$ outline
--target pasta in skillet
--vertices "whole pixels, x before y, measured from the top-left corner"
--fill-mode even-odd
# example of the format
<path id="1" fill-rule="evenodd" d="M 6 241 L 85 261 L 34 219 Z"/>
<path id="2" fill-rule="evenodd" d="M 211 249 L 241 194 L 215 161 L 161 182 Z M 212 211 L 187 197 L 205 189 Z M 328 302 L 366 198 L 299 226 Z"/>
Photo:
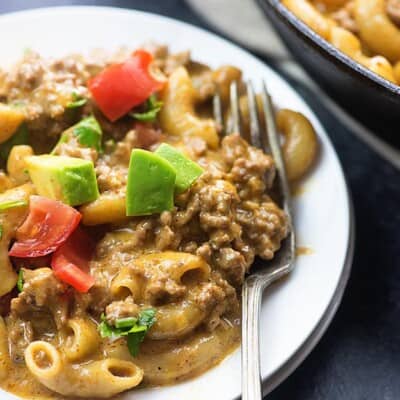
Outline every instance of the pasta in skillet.
<path id="1" fill-rule="evenodd" d="M 24 398 L 54 399 L 103 397 L 108 398 L 141 385 L 165 385 L 196 376 L 215 365 L 237 347 L 240 341 L 240 297 L 241 285 L 255 258 L 272 259 L 289 230 L 286 214 L 270 197 L 275 177 L 274 161 L 270 156 L 251 146 L 236 133 L 222 138 L 219 127 L 212 116 L 212 99 L 217 90 L 228 105 L 230 83 L 238 81 L 244 125 L 248 130 L 248 111 L 241 71 L 234 66 L 222 66 L 214 70 L 191 60 L 188 52 L 170 54 L 165 46 L 153 46 L 131 52 L 121 50 L 114 54 L 73 55 L 57 60 L 45 59 L 30 51 L 11 69 L 0 74 L 0 270 L 0 387 Z M 295 111 L 280 110 L 276 121 L 282 133 L 284 158 L 292 181 L 298 180 L 310 170 L 316 157 L 318 145 L 314 129 L 305 117 Z"/>
<path id="2" fill-rule="evenodd" d="M 351 58 L 388 80 L 400 84 L 399 66 L 400 58 L 400 3 L 396 0 L 339 0 L 335 1 L 325 0 L 282 0 L 283 4 L 299 18 L 312 28 L 317 33 Z"/>

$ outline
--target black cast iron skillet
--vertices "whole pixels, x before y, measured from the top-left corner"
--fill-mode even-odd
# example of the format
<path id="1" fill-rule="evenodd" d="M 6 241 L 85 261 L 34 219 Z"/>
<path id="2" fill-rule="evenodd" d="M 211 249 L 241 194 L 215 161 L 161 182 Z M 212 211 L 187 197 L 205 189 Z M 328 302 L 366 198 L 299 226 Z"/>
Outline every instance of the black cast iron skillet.
<path id="1" fill-rule="evenodd" d="M 400 149 L 400 87 L 382 78 L 344 54 L 318 35 L 283 6 L 279 0 L 257 0 L 267 16 L 293 55 L 303 66 L 312 78 L 336 101 L 361 122 L 379 136 L 396 147 Z"/>

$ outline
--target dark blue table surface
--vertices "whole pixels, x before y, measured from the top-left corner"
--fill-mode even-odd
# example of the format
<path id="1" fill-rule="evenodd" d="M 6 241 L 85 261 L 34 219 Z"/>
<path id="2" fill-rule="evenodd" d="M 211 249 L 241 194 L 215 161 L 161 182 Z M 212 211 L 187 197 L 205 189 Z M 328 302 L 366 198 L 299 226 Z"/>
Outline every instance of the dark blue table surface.
<path id="1" fill-rule="evenodd" d="M 331 113 L 323 107 L 318 99 L 298 82 L 291 82 L 311 106 L 324 125 L 338 153 L 347 177 L 355 206 L 356 228 L 356 246 L 352 274 L 342 303 L 330 327 L 320 342 L 300 367 L 267 398 L 274 400 L 400 400 L 400 203 L 400 171 L 382 159 L 337 121 Z M 62 5 L 106 5 L 144 10 L 169 16 L 210 29 L 182 0 L 118 0 L 100 1 L 0 0 L 0 13 L 38 7 Z"/>

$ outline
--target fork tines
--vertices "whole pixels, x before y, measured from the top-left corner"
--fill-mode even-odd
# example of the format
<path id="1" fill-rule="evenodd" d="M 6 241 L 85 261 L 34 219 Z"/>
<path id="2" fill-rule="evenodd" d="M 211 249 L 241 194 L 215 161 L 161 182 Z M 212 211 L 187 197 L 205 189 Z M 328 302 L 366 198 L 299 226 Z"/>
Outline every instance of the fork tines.
<path id="1" fill-rule="evenodd" d="M 261 96 L 262 115 L 259 114 L 260 101 L 257 97 L 252 82 L 248 81 L 246 85 L 246 90 L 249 118 L 249 125 L 250 135 L 249 140 L 252 145 L 261 149 L 267 153 L 271 153 L 274 159 L 278 175 L 280 189 L 282 196 L 285 210 L 290 216 L 290 208 L 289 204 L 290 198 L 290 191 L 281 149 L 280 141 L 275 122 L 275 114 L 271 98 L 264 81 L 262 85 Z M 217 122 L 223 129 L 223 134 L 239 133 L 243 138 L 245 134 L 242 124 L 242 118 L 240 108 L 238 82 L 232 82 L 230 89 L 230 117 L 228 123 L 224 126 L 223 119 L 223 108 L 221 99 L 218 93 L 214 96 L 214 116 Z M 264 124 L 259 122 L 263 120 Z"/>

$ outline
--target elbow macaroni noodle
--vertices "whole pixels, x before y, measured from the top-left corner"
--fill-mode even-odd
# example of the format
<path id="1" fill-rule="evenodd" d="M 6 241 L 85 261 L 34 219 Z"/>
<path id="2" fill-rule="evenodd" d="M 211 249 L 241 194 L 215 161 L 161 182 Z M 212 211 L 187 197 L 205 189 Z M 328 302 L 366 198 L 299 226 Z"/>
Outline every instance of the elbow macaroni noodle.
<path id="1" fill-rule="evenodd" d="M 28 369 L 43 385 L 52 390 L 65 396 L 96 397 L 109 398 L 121 392 L 132 388 L 138 385 L 142 381 L 143 373 L 141 369 L 131 362 L 113 358 L 108 358 L 98 361 L 94 361 L 84 365 L 80 365 L 79 369 L 74 367 L 63 359 L 59 351 L 50 343 L 43 341 L 34 341 L 25 349 L 25 360 Z"/>
<path id="2" fill-rule="evenodd" d="M 0 224 L 2 227 L 2 234 L 0 240 L 0 297 L 8 293 L 15 287 L 17 280 L 17 275 L 12 266 L 8 256 L 8 251 L 10 243 L 15 231 L 16 227 L 20 225 L 24 218 L 26 213 L 26 206 L 20 206 L 22 207 L 13 208 L 0 213 Z M 18 200 L 26 201 L 27 205 L 29 198 L 29 196 L 35 192 L 32 185 L 28 183 L 8 190 L 3 193 L 0 193 L 0 204 L 4 202 Z"/>
<path id="3" fill-rule="evenodd" d="M 67 360 L 73 362 L 79 361 L 92 354 L 99 348 L 100 340 L 96 325 L 91 321 L 87 319 L 77 318 L 69 319 L 66 325 L 66 332 L 64 332 L 64 337 L 62 337 L 62 343 L 61 347 Z"/>
<path id="4" fill-rule="evenodd" d="M 323 15 L 312 5 L 310 1 L 306 0 L 282 0 L 283 4 L 297 16 L 301 19 L 315 31 L 319 35 L 325 39 L 329 41 L 331 33 L 331 29 L 335 24 L 333 21 Z"/>
<path id="5" fill-rule="evenodd" d="M 29 176 L 26 171 L 26 167 L 25 158 L 34 154 L 31 146 L 23 145 L 17 145 L 12 148 L 9 155 L 7 162 L 7 169 L 9 176 L 17 185 L 21 185 L 29 181 Z"/>
<path id="6" fill-rule="evenodd" d="M 219 140 L 215 122 L 211 119 L 203 119 L 196 115 L 194 105 L 196 96 L 190 76 L 184 67 L 179 67 L 170 76 L 167 86 L 164 91 L 162 98 L 164 105 L 160 113 L 160 122 L 166 132 L 182 137 L 196 137 L 203 138 L 210 148 L 217 148 Z"/>
<path id="7" fill-rule="evenodd" d="M 400 28 L 393 23 L 388 16 L 385 8 L 386 4 L 386 0 L 370 0 L 366 1 L 360 0 L 356 0 L 354 9 L 355 17 L 359 31 L 360 36 L 362 40 L 369 49 L 376 54 L 380 54 L 392 62 L 396 62 L 400 60 Z"/>
<path id="8" fill-rule="evenodd" d="M 14 133 L 19 126 L 24 120 L 24 114 L 19 110 L 17 108 L 8 106 L 4 104 L 0 103 L 0 144 L 6 142 Z"/>
<path id="9" fill-rule="evenodd" d="M 151 339 L 159 340 L 176 339 L 185 335 L 194 330 L 206 318 L 206 313 L 198 307 L 192 299 L 195 290 L 198 284 L 207 280 L 210 275 L 210 268 L 206 262 L 199 257 L 186 253 L 167 251 L 162 253 L 153 253 L 141 256 L 136 259 L 134 263 L 137 268 L 146 272 L 145 275 L 156 269 L 160 270 L 178 285 L 188 285 L 193 288 L 183 297 L 179 301 L 157 307 L 157 321 L 148 334 Z M 128 267 L 124 267 L 116 276 L 111 285 L 111 293 L 119 299 L 130 296 L 137 302 L 145 301 L 153 305 L 156 301 L 152 296 L 146 293 L 146 283 Z"/>
<path id="10" fill-rule="evenodd" d="M 310 122 L 301 114 L 287 109 L 283 109 L 278 112 L 277 117 L 277 127 L 284 136 L 283 153 L 284 160 L 288 177 L 292 181 L 300 179 L 311 167 L 316 158 L 318 146 L 316 134 Z"/>
<path id="11" fill-rule="evenodd" d="M 86 225 L 95 225 L 118 222 L 126 219 L 126 208 L 125 201 L 126 203 L 125 195 L 110 193 L 104 193 L 96 200 L 81 207 L 80 212 L 82 213 L 83 223 Z"/>
<path id="12" fill-rule="evenodd" d="M 331 43 L 344 53 L 366 67 L 390 81 L 395 81 L 395 78 L 393 68 L 386 58 L 380 56 L 368 57 L 363 54 L 360 40 L 353 34 L 347 30 L 339 27 L 334 27 L 331 31 Z"/>
<path id="13" fill-rule="evenodd" d="M 400 60 L 400 28 L 390 17 L 385 0 L 282 0 L 283 4 L 300 19 L 319 35 L 331 43 L 341 51 L 359 63 L 391 82 L 400 83 L 399 68 L 397 64 Z M 348 20 L 352 23 L 355 31 L 349 31 Z"/>

